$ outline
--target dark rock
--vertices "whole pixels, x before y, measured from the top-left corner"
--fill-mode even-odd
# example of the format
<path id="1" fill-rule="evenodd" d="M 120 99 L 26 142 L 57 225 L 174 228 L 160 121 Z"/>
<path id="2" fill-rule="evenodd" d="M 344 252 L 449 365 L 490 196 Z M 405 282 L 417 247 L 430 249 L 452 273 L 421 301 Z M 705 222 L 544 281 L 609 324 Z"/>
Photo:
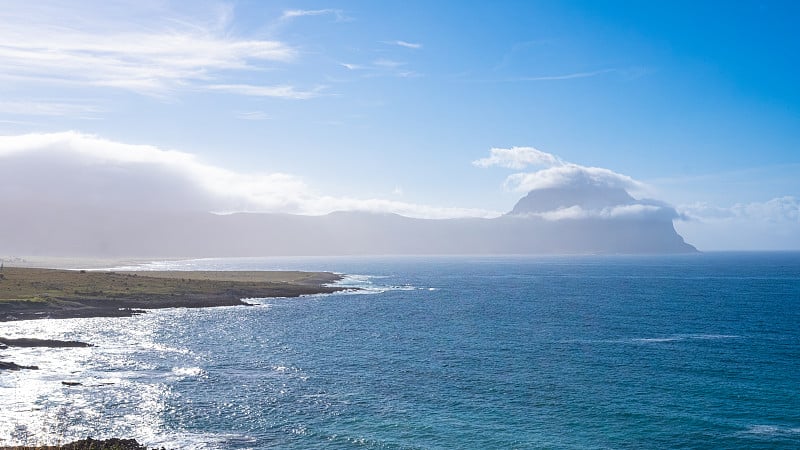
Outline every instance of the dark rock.
<path id="1" fill-rule="evenodd" d="M 57 448 L 60 450 L 147 450 L 146 446 L 140 444 L 134 439 L 124 439 L 114 438 L 103 440 L 97 440 L 90 438 L 88 438 L 67 444 Z"/>
<path id="2" fill-rule="evenodd" d="M 24 369 L 33 370 L 39 370 L 38 366 L 23 366 L 12 362 L 0 361 L 0 370 L 10 370 L 15 371 Z"/>
<path id="3" fill-rule="evenodd" d="M 3 345 L 11 347 L 40 347 L 61 348 L 84 347 L 92 347 L 92 344 L 76 341 L 66 341 L 30 338 L 25 338 L 13 339 L 0 337 L 0 345 Z"/>

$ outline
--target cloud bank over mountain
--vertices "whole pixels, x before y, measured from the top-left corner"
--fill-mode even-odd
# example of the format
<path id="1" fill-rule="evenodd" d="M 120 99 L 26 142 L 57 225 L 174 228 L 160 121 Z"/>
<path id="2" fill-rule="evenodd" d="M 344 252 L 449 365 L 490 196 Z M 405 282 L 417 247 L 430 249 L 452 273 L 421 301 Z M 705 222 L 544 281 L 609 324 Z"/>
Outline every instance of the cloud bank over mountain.
<path id="1" fill-rule="evenodd" d="M 530 172 L 520 172 L 509 175 L 505 181 L 505 187 L 511 191 L 526 193 L 533 190 L 558 187 L 569 187 L 582 188 L 601 187 L 618 188 L 630 191 L 639 191 L 643 189 L 644 185 L 630 177 L 605 168 L 583 166 L 578 164 L 567 162 L 555 155 L 530 147 L 513 147 L 508 149 L 500 148 L 491 148 L 489 157 L 473 161 L 473 165 L 480 168 L 499 167 L 520 170 L 531 166 L 543 168 Z"/>
<path id="2" fill-rule="evenodd" d="M 529 194 L 516 205 L 510 214 L 534 216 L 547 220 L 599 218 L 610 219 L 624 217 L 656 217 L 669 220 L 681 217 L 674 208 L 662 202 L 648 199 L 636 200 L 629 193 L 646 191 L 644 184 L 626 175 L 604 168 L 584 166 L 566 161 L 555 155 L 530 147 L 513 147 L 508 149 L 492 148 L 488 157 L 473 161 L 473 165 L 480 168 L 499 167 L 520 170 L 533 166 L 537 168 L 533 171 L 512 173 L 506 177 L 504 185 L 508 190 Z"/>
<path id="3" fill-rule="evenodd" d="M 280 173 L 239 173 L 202 162 L 189 153 L 143 145 L 124 144 L 74 132 L 0 137 L 0 176 L 7 187 L 0 200 L 5 219 L 0 224 L 0 253 L 105 256 L 228 256 L 375 254 L 646 253 L 695 251 L 673 229 L 674 210 L 659 203 L 635 200 L 615 179 L 626 180 L 614 173 L 564 163 L 553 156 L 537 155 L 565 170 L 559 182 L 532 190 L 506 215 L 465 208 L 442 208 L 381 199 L 355 199 L 318 194 L 297 176 Z"/>
<path id="4" fill-rule="evenodd" d="M 338 211 L 357 211 L 395 214 L 420 219 L 491 218 L 502 216 L 502 212 L 471 208 L 427 205 L 382 198 L 355 198 L 320 192 L 298 175 L 262 170 L 243 173 L 208 164 L 190 153 L 147 145 L 121 143 L 92 135 L 70 132 L 0 136 L 0 175 L 4 188 L 0 196 L 5 218 L 24 218 L 43 208 L 70 210 L 194 213 L 282 213 L 319 216 Z M 533 218 L 546 222 L 601 220 L 654 220 L 673 224 L 691 240 L 718 243 L 716 248 L 742 248 L 740 237 L 743 233 L 751 237 L 752 248 L 773 249 L 800 247 L 800 204 L 794 196 L 787 196 L 759 203 L 736 204 L 726 208 L 700 203 L 673 207 L 659 201 L 633 197 L 631 193 L 646 192 L 648 188 L 644 183 L 606 168 L 582 166 L 530 147 L 493 148 L 487 157 L 472 162 L 478 168 L 496 167 L 513 170 L 503 183 L 509 190 L 526 194 L 507 215 Z"/>
<path id="5" fill-rule="evenodd" d="M 242 173 L 211 165 L 186 152 L 161 149 L 155 146 L 126 144 L 76 132 L 0 136 L 0 177 L 7 187 L 2 199 L 31 205 L 44 204 L 75 205 L 115 209 L 220 212 L 276 212 L 313 215 L 319 215 L 341 210 L 350 210 L 397 213 L 413 217 L 436 218 L 472 217 L 493 217 L 500 213 L 473 208 L 440 207 L 376 198 L 353 198 L 318 193 L 300 177 L 290 174 L 261 171 Z"/>
<path id="6" fill-rule="evenodd" d="M 55 204 L 99 208 L 151 211 L 215 212 L 220 213 L 247 212 L 320 215 L 338 211 L 362 211 L 399 214 L 410 217 L 433 219 L 468 217 L 497 217 L 502 213 L 474 208 L 442 207 L 377 198 L 362 199 L 318 193 L 298 175 L 263 171 L 242 173 L 211 165 L 189 153 L 146 145 L 120 143 L 95 136 L 70 131 L 58 133 L 0 136 L 0 175 L 7 187 L 5 201 L 15 201 L 20 205 Z M 491 149 L 490 156 L 473 162 L 475 166 L 521 169 L 530 165 L 547 167 L 531 172 L 517 172 L 507 177 L 505 186 L 513 185 L 514 192 L 531 193 L 510 213 L 518 215 L 531 215 L 547 220 L 661 216 L 671 220 L 680 216 L 670 206 L 651 200 L 636 200 L 627 193 L 643 186 L 638 181 L 604 168 L 588 167 L 566 162 L 554 155 L 528 147 L 515 147 L 510 149 Z M 539 203 L 533 207 L 534 196 Z"/>

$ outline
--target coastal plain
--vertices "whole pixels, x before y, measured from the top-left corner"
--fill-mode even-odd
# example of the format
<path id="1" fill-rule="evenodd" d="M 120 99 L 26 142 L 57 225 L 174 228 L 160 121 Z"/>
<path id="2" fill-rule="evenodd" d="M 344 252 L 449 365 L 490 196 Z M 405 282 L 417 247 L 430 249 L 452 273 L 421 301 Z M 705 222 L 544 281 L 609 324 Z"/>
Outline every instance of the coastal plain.
<path id="1" fill-rule="evenodd" d="M 202 307 L 246 305 L 245 298 L 287 297 L 337 292 L 344 288 L 329 285 L 342 278 L 338 274 L 322 272 L 278 271 L 154 271 L 138 272 L 48 269 L 38 268 L 4 267 L 0 275 L 0 321 L 52 318 L 91 317 L 123 317 L 140 313 L 146 309 L 178 307 Z"/>

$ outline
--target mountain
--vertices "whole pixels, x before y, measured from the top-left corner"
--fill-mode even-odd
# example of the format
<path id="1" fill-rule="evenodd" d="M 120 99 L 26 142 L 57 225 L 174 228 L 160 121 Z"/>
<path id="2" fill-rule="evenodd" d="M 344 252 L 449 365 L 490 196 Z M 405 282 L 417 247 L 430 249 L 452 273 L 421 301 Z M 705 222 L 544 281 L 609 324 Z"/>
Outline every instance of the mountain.
<path id="1" fill-rule="evenodd" d="M 0 202 L 0 255 L 116 257 L 179 257 L 373 255 L 448 254 L 493 254 L 684 253 L 697 251 L 679 236 L 673 226 L 674 210 L 657 202 L 636 200 L 621 189 L 606 189 L 587 195 L 574 187 L 531 191 L 506 215 L 491 219 L 472 218 L 435 220 L 410 218 L 398 215 L 360 212 L 337 212 L 322 216 L 255 213 L 219 214 L 186 212 L 115 210 L 61 204 L 31 208 L 29 204 Z"/>
<path id="2" fill-rule="evenodd" d="M 514 215 L 519 215 L 537 213 L 544 213 L 555 210 L 577 206 L 583 209 L 599 209 L 621 205 L 628 205 L 638 203 L 623 188 L 615 187 L 593 186 L 589 188 L 573 186 L 538 189 L 530 192 L 517 203 L 509 214 Z"/>

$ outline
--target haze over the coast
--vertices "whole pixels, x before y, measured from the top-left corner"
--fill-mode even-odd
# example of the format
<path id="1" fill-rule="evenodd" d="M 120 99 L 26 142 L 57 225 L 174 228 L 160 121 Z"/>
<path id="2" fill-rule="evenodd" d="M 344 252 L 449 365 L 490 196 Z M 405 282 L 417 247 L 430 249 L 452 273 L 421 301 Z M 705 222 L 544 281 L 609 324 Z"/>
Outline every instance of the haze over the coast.
<path id="1" fill-rule="evenodd" d="M 398 214 L 413 219 L 502 220 L 531 192 L 524 215 L 558 231 L 564 223 L 612 225 L 637 220 L 644 232 L 655 219 L 700 249 L 800 249 L 799 123 L 798 66 L 784 56 L 799 50 L 790 19 L 797 6 L 745 2 L 720 10 L 709 5 L 692 5 L 692 14 L 684 14 L 681 5 L 599 5 L 591 2 L 515 4 L 502 8 L 476 4 L 357 2 L 344 5 L 225 2 L 176 2 L 7 3 L 0 12 L 0 59 L 0 171 L 3 238 L 0 253 L 37 251 L 22 244 L 47 234 L 54 241 L 76 238 L 65 223 L 89 235 L 127 217 L 158 217 L 164 230 L 185 228 L 185 214 L 265 213 L 321 216 L 340 211 Z M 138 239 L 159 234 L 141 226 Z M 461 230 L 472 243 L 477 232 Z"/>

